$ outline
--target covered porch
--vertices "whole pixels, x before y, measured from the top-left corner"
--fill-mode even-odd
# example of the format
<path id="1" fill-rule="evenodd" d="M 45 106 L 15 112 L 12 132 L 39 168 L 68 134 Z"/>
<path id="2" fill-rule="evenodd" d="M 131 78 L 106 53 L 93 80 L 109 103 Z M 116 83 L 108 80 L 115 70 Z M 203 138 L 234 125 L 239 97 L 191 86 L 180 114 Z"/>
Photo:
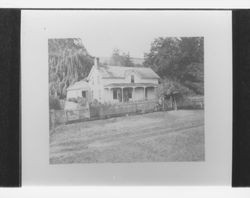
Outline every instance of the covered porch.
<path id="1" fill-rule="evenodd" d="M 105 86 L 106 97 L 105 97 L 107 102 L 129 102 L 134 101 L 151 100 L 156 99 L 156 92 L 157 84 L 145 83 L 113 83 Z"/>

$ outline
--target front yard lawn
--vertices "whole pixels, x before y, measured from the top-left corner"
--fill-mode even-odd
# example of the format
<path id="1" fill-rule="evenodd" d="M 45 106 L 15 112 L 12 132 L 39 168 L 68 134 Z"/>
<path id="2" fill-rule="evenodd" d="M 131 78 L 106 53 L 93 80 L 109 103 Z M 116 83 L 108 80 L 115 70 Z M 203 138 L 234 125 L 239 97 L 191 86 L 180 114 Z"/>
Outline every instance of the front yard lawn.
<path id="1" fill-rule="evenodd" d="M 180 110 L 178 111 L 157 112 L 140 115 L 127 116 L 102 120 L 90 121 L 65 125 L 57 127 L 54 132 L 50 134 L 50 164 L 67 163 L 91 163 L 106 162 L 111 163 L 124 162 L 152 162 L 175 161 L 202 161 L 205 159 L 204 126 L 204 110 Z"/>

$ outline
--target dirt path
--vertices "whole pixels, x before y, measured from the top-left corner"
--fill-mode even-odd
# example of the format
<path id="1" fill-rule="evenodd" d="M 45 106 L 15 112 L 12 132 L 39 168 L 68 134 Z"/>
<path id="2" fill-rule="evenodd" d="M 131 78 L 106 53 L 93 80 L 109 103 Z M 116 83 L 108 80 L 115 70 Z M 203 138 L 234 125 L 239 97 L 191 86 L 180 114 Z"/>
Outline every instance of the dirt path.
<path id="1" fill-rule="evenodd" d="M 197 161 L 204 160 L 204 111 L 199 110 L 193 111 L 182 111 L 158 112 L 141 115 L 115 118 L 104 120 L 92 121 L 67 125 L 58 127 L 54 133 L 50 136 L 50 163 L 83 163 L 106 162 L 138 162 L 161 161 Z"/>

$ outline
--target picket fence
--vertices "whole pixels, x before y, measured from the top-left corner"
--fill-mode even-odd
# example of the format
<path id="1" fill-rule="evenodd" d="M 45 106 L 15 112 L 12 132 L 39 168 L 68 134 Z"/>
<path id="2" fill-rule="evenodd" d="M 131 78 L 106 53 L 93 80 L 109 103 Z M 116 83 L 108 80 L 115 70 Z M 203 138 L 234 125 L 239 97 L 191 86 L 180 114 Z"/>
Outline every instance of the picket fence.
<path id="1" fill-rule="evenodd" d="M 133 102 L 121 103 L 106 105 L 90 105 L 87 107 L 75 110 L 50 110 L 50 128 L 53 128 L 61 124 L 65 124 L 79 121 L 83 121 L 101 119 L 125 115 L 152 112 L 157 110 L 157 104 L 158 104 L 157 100 L 149 100 L 145 101 L 139 101 Z"/>
<path id="2" fill-rule="evenodd" d="M 82 107 L 81 109 L 73 110 L 50 110 L 50 128 L 54 128 L 59 125 L 64 124 L 75 122 L 93 120 L 99 119 L 103 119 L 120 116 L 134 114 L 146 113 L 150 112 L 163 110 L 164 111 L 173 109 L 173 105 L 169 101 L 165 101 L 165 105 L 160 106 L 157 100 L 149 100 L 145 101 L 141 101 L 122 103 L 113 104 L 105 105 L 99 104 L 101 105 L 90 105 L 86 107 Z M 177 102 L 178 109 L 204 109 L 204 97 L 196 97 L 194 98 L 192 97 L 187 99 L 183 100 Z"/>

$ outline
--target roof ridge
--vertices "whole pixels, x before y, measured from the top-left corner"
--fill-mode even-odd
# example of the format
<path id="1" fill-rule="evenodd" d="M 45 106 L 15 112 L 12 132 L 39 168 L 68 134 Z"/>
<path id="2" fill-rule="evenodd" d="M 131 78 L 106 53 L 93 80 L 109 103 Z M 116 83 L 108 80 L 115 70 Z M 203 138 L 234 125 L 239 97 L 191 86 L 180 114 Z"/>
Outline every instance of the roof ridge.
<path id="1" fill-rule="evenodd" d="M 131 68 L 145 69 L 153 69 L 149 67 L 143 67 L 145 66 L 139 67 L 132 67 L 126 66 L 112 65 L 107 65 L 105 66 L 100 66 L 105 68 L 106 67 L 115 67 L 119 68 L 120 67 L 124 68 L 128 68 L 131 69 L 129 68 L 133 69 Z"/>

